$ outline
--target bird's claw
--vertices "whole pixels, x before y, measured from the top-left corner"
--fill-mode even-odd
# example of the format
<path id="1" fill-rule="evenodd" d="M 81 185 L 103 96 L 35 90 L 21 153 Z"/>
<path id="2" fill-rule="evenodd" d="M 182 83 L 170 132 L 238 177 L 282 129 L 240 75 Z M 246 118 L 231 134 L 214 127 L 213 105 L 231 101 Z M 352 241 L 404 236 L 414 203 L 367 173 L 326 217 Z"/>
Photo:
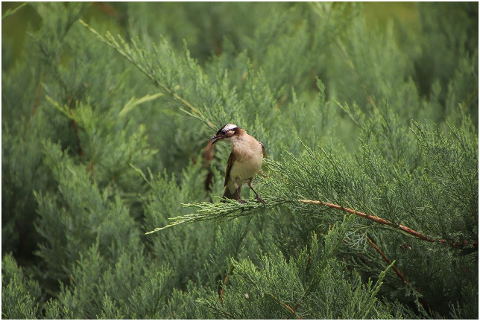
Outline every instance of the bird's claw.
<path id="1" fill-rule="evenodd" d="M 257 196 L 256 197 L 257 202 L 264 204 L 265 204 L 265 202 L 261 197 Z"/>

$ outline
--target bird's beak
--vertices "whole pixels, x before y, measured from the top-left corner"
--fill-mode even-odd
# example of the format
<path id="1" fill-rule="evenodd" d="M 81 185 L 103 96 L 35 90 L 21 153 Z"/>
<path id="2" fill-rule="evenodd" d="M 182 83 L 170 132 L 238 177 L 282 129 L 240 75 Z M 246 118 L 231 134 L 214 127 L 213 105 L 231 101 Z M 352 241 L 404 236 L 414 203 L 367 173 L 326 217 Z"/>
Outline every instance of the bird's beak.
<path id="1" fill-rule="evenodd" d="M 212 145 L 216 143 L 218 141 L 226 137 L 223 136 L 225 135 L 218 134 L 220 135 L 214 135 L 210 140 L 210 141 Z"/>

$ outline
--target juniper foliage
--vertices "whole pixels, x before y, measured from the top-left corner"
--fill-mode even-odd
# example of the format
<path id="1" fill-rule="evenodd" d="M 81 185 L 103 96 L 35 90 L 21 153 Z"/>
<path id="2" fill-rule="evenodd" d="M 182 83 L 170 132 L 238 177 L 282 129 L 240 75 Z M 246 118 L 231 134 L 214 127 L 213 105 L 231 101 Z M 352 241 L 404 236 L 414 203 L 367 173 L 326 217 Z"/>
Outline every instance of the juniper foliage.
<path id="1" fill-rule="evenodd" d="M 38 29 L 30 26 L 22 53 L 14 60 L 2 60 L 2 318 L 90 319 L 235 318 L 251 319 L 312 318 L 325 319 L 478 318 L 478 4 L 412 4 L 411 10 L 417 14 L 417 25 L 390 21 L 385 25 L 366 23 L 365 5 L 352 3 L 143 3 L 100 4 L 72 3 L 30 3 L 6 10 L 1 18 L 4 26 L 29 9 L 42 21 Z M 265 145 L 264 177 L 256 176 L 255 183 L 266 204 L 256 203 L 245 188 L 246 204 L 220 200 L 229 148 L 225 143 L 208 148 L 208 138 L 225 123 L 237 123 Z"/>

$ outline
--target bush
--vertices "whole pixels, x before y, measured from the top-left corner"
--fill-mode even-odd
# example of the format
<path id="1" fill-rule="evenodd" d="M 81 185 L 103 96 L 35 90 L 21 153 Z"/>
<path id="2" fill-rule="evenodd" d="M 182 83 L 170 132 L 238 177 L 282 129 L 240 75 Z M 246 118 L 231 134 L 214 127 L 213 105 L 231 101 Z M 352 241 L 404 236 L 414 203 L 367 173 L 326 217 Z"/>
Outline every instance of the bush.
<path id="1" fill-rule="evenodd" d="M 3 13 L 3 25 L 21 20 L 22 15 L 34 15 L 41 23 L 31 25 L 22 50 L 14 57 L 8 48 L 2 64 L 2 210 L 2 318 L 140 318 L 242 318 L 246 319 L 317 318 L 321 319 L 478 318 L 478 3 L 408 4 L 416 24 L 390 20 L 384 25 L 368 23 L 363 4 L 347 3 L 31 3 Z M 265 205 L 244 194 L 249 203 L 219 202 L 229 147 L 223 143 L 207 149 L 208 139 L 226 122 L 240 125 L 265 145 L 264 177 L 254 179 Z"/>

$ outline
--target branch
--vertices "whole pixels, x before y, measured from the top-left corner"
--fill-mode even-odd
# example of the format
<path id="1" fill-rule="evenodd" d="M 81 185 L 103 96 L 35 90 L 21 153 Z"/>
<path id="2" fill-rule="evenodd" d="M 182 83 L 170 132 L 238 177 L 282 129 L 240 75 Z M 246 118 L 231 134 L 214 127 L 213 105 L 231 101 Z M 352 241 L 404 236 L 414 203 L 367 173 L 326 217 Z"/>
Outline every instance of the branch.
<path id="1" fill-rule="evenodd" d="M 29 128 L 33 117 L 35 113 L 38 106 L 38 104 L 41 92 L 43 87 L 43 83 L 45 78 L 45 73 L 43 73 L 40 81 L 38 86 L 36 94 L 35 99 L 30 117 L 27 122 L 27 126 L 25 128 L 23 135 L 23 140 L 25 140 L 25 136 L 28 128 Z"/>
<path id="2" fill-rule="evenodd" d="M 377 252 L 378 253 L 382 256 L 383 260 L 389 265 L 393 264 L 392 263 L 380 249 L 366 234 L 365 236 L 367 240 Z M 405 284 L 409 284 L 409 282 L 400 271 L 396 266 L 392 265 L 392 268 L 398 276 Z"/>
<path id="3" fill-rule="evenodd" d="M 167 86 L 159 81 L 156 76 L 149 71 L 146 67 L 134 59 L 134 58 L 130 49 L 121 37 L 119 37 L 121 42 L 124 46 L 124 48 L 121 47 L 112 35 L 108 31 L 106 37 L 101 36 L 98 32 L 82 20 L 78 21 L 87 28 L 101 41 L 117 51 L 121 55 L 125 58 L 144 74 L 158 87 L 169 95 L 175 100 L 181 104 L 188 108 L 188 110 L 181 109 L 188 114 L 204 122 L 209 128 L 216 130 L 217 128 L 212 121 L 206 118 L 201 112 L 185 99 L 180 96 Z"/>
<path id="4" fill-rule="evenodd" d="M 282 301 L 274 295 L 271 293 L 267 291 L 264 291 L 264 293 L 270 297 L 288 311 L 290 314 L 298 319 L 302 319 L 302 317 L 296 313 L 294 309 L 292 309 L 289 305 Z"/>
<path id="5" fill-rule="evenodd" d="M 402 231 L 413 236 L 422 240 L 434 243 L 443 243 L 448 244 L 452 246 L 459 246 L 472 245 L 478 250 L 478 241 L 471 241 L 467 240 L 458 242 L 450 243 L 445 239 L 438 239 L 434 238 L 424 235 L 417 231 L 404 225 L 400 224 L 396 224 L 392 222 L 385 219 L 358 211 L 335 204 L 322 202 L 321 201 L 300 199 L 298 202 L 307 204 L 311 204 L 320 205 L 339 210 L 374 221 L 380 224 L 386 225 Z"/>
<path id="6" fill-rule="evenodd" d="M 172 222 L 163 227 L 158 227 L 151 231 L 146 232 L 145 234 L 151 234 L 181 224 L 206 221 L 214 220 L 215 221 L 225 221 L 244 216 L 252 215 L 252 210 L 263 210 L 267 205 L 253 201 L 242 204 L 235 200 L 225 199 L 225 202 L 219 203 L 204 202 L 196 204 L 186 204 L 182 203 L 183 207 L 193 207 L 197 208 L 197 213 L 187 214 L 180 216 L 169 218 Z M 281 200 L 269 198 L 263 198 L 270 208 L 271 207 L 276 206 L 286 202 L 285 200 Z"/>
<path id="7" fill-rule="evenodd" d="M 38 104 L 40 96 L 42 90 L 45 77 L 45 73 L 43 73 L 43 74 L 40 81 L 38 86 L 34 103 L 31 114 L 31 117 L 33 117 L 36 111 Z"/>
<path id="8" fill-rule="evenodd" d="M 7 11 L 3 14 L 2 18 L 2 21 L 7 17 L 14 14 L 19 10 L 24 7 L 27 3 L 25 2 L 19 6 L 15 8 L 6 10 Z"/>
<path id="9" fill-rule="evenodd" d="M 221 291 L 219 295 L 219 301 L 222 305 L 223 302 L 223 300 L 222 298 L 225 291 L 225 287 L 228 281 L 229 277 L 233 270 L 233 265 L 232 262 L 229 266 L 227 273 L 225 277 Z"/>
<path id="10" fill-rule="evenodd" d="M 380 254 L 385 262 L 390 266 L 392 266 L 392 268 L 400 279 L 415 292 L 418 293 L 418 300 L 425 310 L 429 310 L 429 305 L 418 290 L 413 287 L 396 266 L 392 265 L 392 263 L 375 243 L 366 235 L 365 234 L 366 239 L 375 250 L 376 252 Z"/>

